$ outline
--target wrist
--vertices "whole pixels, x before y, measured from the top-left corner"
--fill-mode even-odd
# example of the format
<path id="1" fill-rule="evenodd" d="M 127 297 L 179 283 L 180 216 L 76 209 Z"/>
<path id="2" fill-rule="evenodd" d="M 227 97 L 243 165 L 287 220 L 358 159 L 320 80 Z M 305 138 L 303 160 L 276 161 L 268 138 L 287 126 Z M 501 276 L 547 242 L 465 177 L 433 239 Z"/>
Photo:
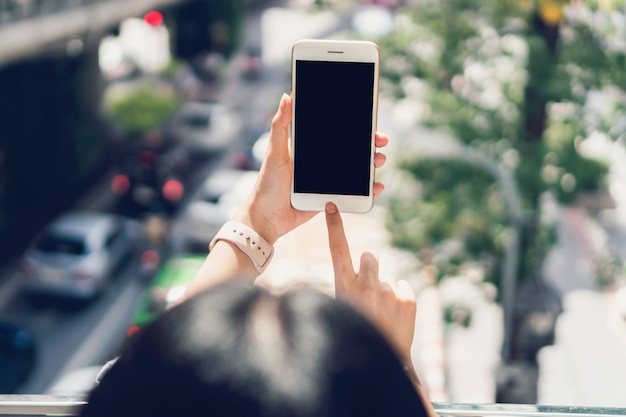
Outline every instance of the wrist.
<path id="1" fill-rule="evenodd" d="M 278 239 L 279 235 L 272 223 L 264 216 L 260 215 L 254 215 L 255 210 L 250 209 L 246 206 L 242 206 L 233 216 L 233 220 L 241 223 L 249 227 L 255 231 L 272 246 Z"/>
<path id="2" fill-rule="evenodd" d="M 247 278 L 256 279 L 260 274 L 251 258 L 245 253 L 233 242 L 226 240 L 216 240 L 210 252 L 221 252 L 221 254 L 226 253 L 223 251 L 230 251 L 237 260 L 238 270 L 236 275 L 240 278 Z"/>
<path id="3" fill-rule="evenodd" d="M 273 246 L 256 231 L 244 223 L 237 221 L 228 221 L 222 226 L 213 239 L 209 246 L 209 251 L 212 251 L 217 243 L 221 241 L 225 241 L 232 245 L 236 246 L 240 251 L 248 257 L 258 272 L 261 273 L 266 269 L 273 256 L 274 251 Z"/>

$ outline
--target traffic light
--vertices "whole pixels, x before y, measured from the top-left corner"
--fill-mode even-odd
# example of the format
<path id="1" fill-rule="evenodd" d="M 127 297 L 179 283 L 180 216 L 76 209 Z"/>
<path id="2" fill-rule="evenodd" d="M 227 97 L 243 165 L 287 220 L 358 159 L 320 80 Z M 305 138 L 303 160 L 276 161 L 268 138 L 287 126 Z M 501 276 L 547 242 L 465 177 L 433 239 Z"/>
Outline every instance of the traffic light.
<path id="1" fill-rule="evenodd" d="M 542 21 L 548 26 L 558 26 L 564 18 L 564 12 L 563 10 L 565 5 L 563 0 L 540 0 L 538 7 L 538 14 Z"/>
<path id="2" fill-rule="evenodd" d="M 155 10 L 151 10 L 144 15 L 144 20 L 149 26 L 156 27 L 160 26 L 163 22 L 164 18 L 163 19 L 163 14 L 160 12 Z"/>

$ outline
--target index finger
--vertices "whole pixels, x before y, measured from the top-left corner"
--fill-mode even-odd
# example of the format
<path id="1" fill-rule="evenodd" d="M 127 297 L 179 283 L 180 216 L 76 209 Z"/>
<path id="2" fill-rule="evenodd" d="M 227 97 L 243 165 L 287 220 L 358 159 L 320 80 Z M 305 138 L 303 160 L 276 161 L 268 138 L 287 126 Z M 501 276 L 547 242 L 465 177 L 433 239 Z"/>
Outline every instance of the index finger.
<path id="1" fill-rule="evenodd" d="M 345 234 L 341 217 L 335 204 L 328 201 L 325 207 L 326 220 L 328 232 L 329 244 L 334 272 L 335 272 L 335 283 L 336 289 L 342 289 L 351 280 L 356 279 L 349 248 Z"/>

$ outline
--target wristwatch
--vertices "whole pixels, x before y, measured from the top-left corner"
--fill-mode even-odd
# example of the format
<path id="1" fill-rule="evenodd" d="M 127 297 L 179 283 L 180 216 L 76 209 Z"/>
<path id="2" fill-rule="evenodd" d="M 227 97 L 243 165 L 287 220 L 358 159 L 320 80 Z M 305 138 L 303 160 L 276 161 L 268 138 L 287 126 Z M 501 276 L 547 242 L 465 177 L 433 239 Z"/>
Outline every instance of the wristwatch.
<path id="1" fill-rule="evenodd" d="M 273 246 L 269 243 L 255 231 L 251 228 L 242 223 L 234 221 L 228 221 L 219 230 L 209 245 L 209 251 L 213 249 L 214 245 L 220 240 L 231 242 L 239 248 L 242 252 L 248 256 L 259 273 L 263 272 L 269 264 L 274 252 Z"/>

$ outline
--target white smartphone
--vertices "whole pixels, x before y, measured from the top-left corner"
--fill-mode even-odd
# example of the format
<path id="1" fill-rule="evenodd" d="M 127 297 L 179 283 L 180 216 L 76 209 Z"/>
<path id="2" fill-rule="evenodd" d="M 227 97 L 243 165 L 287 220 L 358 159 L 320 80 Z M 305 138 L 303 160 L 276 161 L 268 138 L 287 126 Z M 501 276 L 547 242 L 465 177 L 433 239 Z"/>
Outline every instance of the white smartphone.
<path id="1" fill-rule="evenodd" d="M 298 210 L 313 211 L 323 211 L 327 201 L 334 202 L 341 212 L 368 212 L 373 206 L 374 161 L 377 118 L 380 55 L 378 45 L 368 41 L 302 40 L 293 44 L 291 85 L 293 105 L 293 115 L 291 128 L 293 169 L 291 205 Z"/>

